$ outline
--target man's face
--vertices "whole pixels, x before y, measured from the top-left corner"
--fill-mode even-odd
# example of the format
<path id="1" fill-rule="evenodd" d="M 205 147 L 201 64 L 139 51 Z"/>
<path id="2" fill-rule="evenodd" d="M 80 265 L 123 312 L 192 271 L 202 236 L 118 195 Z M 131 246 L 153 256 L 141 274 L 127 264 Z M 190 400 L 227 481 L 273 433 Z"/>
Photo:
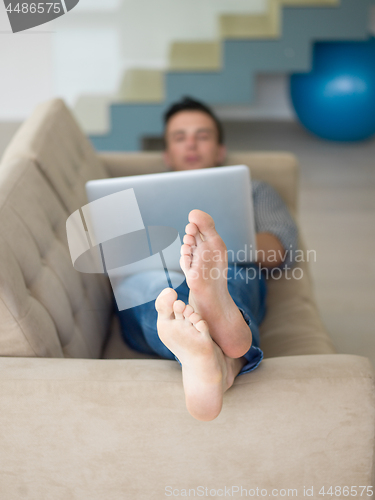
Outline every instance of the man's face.
<path id="1" fill-rule="evenodd" d="M 172 116 L 167 125 L 165 134 L 166 148 L 164 155 L 165 163 L 173 170 L 185 170 L 207 168 L 218 166 L 225 160 L 225 146 L 218 144 L 218 132 L 214 120 L 206 113 L 199 111 L 181 111 Z"/>

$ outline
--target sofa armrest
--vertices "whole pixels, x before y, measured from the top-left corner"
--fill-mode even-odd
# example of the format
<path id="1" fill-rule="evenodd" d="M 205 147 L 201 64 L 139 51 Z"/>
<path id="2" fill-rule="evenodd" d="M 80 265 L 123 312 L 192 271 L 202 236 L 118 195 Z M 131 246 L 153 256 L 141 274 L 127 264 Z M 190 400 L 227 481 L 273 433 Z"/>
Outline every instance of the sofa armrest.
<path id="1" fill-rule="evenodd" d="M 185 408 L 180 369 L 176 362 L 160 360 L 105 360 L 0 358 L 0 427 L 1 431 L 0 480 L 3 498 L 13 499 L 25 495 L 28 499 L 109 498 L 164 499 L 172 487 L 177 490 L 205 488 L 216 490 L 235 487 L 267 489 L 269 497 L 273 488 L 292 488 L 298 490 L 298 496 L 303 496 L 303 488 L 314 488 L 314 499 L 321 487 L 371 486 L 373 479 L 375 401 L 373 370 L 368 359 L 359 356 L 334 354 L 265 359 L 255 371 L 237 378 L 234 385 L 225 395 L 222 413 L 212 423 L 193 420 Z"/>

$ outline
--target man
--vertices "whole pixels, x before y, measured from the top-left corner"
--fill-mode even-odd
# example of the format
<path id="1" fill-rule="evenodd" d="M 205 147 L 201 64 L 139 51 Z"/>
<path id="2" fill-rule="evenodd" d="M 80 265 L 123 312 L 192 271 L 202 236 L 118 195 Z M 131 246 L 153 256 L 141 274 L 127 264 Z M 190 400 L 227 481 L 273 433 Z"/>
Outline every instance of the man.
<path id="1" fill-rule="evenodd" d="M 287 265 L 291 261 L 289 249 L 296 250 L 297 228 L 285 205 L 277 193 L 268 184 L 253 180 L 253 193 L 257 246 L 257 263 L 244 267 L 228 266 L 226 247 L 216 230 L 211 216 L 197 209 L 190 212 L 182 247 L 180 264 L 187 280 L 175 290 L 168 288 L 162 291 L 155 301 L 119 313 L 124 339 L 133 348 L 146 353 L 155 354 L 168 359 L 176 359 L 181 363 L 186 405 L 191 415 L 200 420 L 211 420 L 220 414 L 224 392 L 231 387 L 237 375 L 254 370 L 262 360 L 263 354 L 259 346 L 259 326 L 265 314 L 266 281 L 259 267 L 268 268 Z M 185 98 L 169 108 L 165 116 L 165 144 L 164 159 L 168 167 L 173 171 L 207 168 L 222 165 L 226 155 L 221 124 L 211 110 L 204 104 L 189 98 Z M 139 293 L 145 285 L 144 277 L 134 276 L 123 285 Z M 157 289 L 158 279 L 165 279 L 164 275 L 150 274 L 146 276 L 148 289 L 153 286 Z M 253 278 L 250 282 L 241 271 L 251 269 Z"/>

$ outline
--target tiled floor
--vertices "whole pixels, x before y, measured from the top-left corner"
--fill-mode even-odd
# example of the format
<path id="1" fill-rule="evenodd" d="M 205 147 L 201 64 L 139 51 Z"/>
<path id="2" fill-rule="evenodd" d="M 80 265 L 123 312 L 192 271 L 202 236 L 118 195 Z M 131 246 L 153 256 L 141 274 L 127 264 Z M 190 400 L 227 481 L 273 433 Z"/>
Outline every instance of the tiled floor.
<path id="1" fill-rule="evenodd" d="M 318 304 L 322 318 L 339 352 L 359 354 L 369 357 L 375 365 L 375 138 L 364 143 L 352 144 L 331 143 L 313 137 L 297 124 L 292 122 L 225 123 L 227 143 L 230 149 L 275 150 L 291 151 L 299 157 L 301 167 L 300 220 L 307 248 L 316 250 L 317 259 L 311 265 Z M 0 156 L 17 128 L 18 124 L 0 124 Z"/>

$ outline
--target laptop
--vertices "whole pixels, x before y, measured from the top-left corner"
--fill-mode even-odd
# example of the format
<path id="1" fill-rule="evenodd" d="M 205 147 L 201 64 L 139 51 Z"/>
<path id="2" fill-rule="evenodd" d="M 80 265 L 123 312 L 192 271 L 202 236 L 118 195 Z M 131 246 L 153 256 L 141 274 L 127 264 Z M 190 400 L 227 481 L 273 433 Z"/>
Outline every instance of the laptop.
<path id="1" fill-rule="evenodd" d="M 179 250 L 188 220 L 188 213 L 194 209 L 200 209 L 210 214 L 214 219 L 216 228 L 228 248 L 228 262 L 247 263 L 253 261 L 256 249 L 255 228 L 250 173 L 248 167 L 243 165 L 202 169 L 131 176 L 116 178 L 93 180 L 86 183 L 86 190 L 89 203 L 86 207 L 94 207 L 94 202 L 118 193 L 127 194 L 132 197 L 124 201 L 121 210 L 117 201 L 117 214 L 132 214 L 132 218 L 140 222 L 125 230 L 134 234 L 143 227 L 148 231 L 148 241 L 151 255 L 161 250 L 162 243 L 156 241 L 155 234 L 162 234 L 168 239 L 168 228 L 179 234 L 178 245 L 174 246 Z M 168 269 L 181 270 L 179 264 L 179 251 L 174 251 L 173 257 L 169 259 Z M 97 216 L 95 210 L 90 211 L 93 225 Z M 101 241 L 108 240 L 110 236 L 102 236 Z M 118 215 L 114 218 L 121 222 L 122 215 Z M 150 236 L 152 228 L 154 228 L 152 239 Z"/>

